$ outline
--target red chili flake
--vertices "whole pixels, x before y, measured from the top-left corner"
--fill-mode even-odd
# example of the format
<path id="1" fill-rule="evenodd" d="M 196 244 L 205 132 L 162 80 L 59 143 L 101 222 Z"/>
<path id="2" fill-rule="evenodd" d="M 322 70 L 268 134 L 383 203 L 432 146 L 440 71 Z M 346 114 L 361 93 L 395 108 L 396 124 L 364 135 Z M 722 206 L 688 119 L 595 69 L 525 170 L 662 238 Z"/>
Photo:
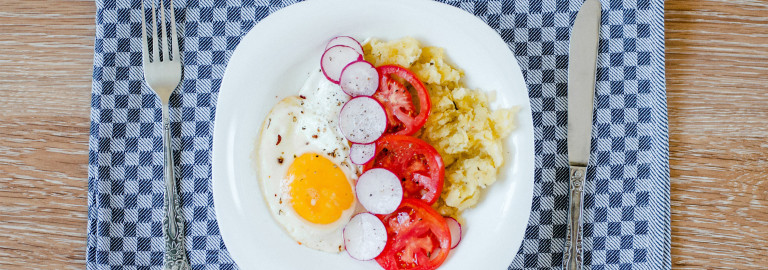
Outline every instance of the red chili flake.
<path id="1" fill-rule="evenodd" d="M 278 134 L 277 139 L 276 145 L 279 145 L 281 141 L 281 135 Z"/>

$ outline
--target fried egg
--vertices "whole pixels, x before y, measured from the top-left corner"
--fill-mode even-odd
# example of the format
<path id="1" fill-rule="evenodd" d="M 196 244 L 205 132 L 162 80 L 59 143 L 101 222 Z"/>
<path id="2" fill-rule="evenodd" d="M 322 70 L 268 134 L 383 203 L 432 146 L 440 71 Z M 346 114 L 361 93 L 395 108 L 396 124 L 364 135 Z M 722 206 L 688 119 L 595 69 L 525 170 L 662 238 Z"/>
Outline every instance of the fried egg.
<path id="1" fill-rule="evenodd" d="M 312 72 L 297 96 L 290 96 L 278 102 L 264 120 L 255 153 L 260 186 L 273 217 L 286 233 L 301 245 L 327 252 L 340 252 L 343 248 L 342 230 L 355 211 L 357 203 L 354 190 L 354 183 L 362 168 L 349 162 L 349 144 L 338 128 L 337 120 L 341 107 L 349 98 L 337 85 L 330 82 L 318 71 Z"/>

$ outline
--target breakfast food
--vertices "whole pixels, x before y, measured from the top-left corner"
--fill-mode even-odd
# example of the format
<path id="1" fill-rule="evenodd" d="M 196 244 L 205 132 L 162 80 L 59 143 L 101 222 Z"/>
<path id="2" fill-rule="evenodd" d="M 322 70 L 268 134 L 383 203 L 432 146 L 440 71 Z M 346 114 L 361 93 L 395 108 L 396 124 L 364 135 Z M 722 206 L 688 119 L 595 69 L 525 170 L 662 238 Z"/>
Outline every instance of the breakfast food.
<path id="1" fill-rule="evenodd" d="M 410 69 L 426 86 L 432 106 L 432 110 L 424 126 L 416 136 L 433 146 L 443 159 L 445 166 L 445 183 L 440 198 L 434 207 L 443 215 L 458 217 L 460 212 L 475 205 L 479 201 L 481 191 L 496 181 L 498 170 L 504 163 L 502 139 L 509 135 L 515 127 L 516 108 L 491 110 L 489 104 L 493 99 L 482 91 L 469 89 L 462 85 L 460 80 L 464 73 L 449 64 L 442 48 L 432 47 L 422 47 L 418 41 L 412 38 L 405 38 L 388 42 L 372 39 L 362 45 L 365 52 L 364 58 L 377 66 L 394 64 Z"/>
<path id="2" fill-rule="evenodd" d="M 380 168 L 367 170 L 359 177 L 356 186 L 356 193 L 362 206 L 370 213 L 375 214 L 388 214 L 393 212 L 400 204 L 403 197 L 403 189 L 401 185 L 400 180 L 395 174 L 388 170 Z"/>
<path id="3" fill-rule="evenodd" d="M 374 260 L 386 270 L 413 269 L 431 270 L 439 267 L 461 240 L 460 212 L 478 202 L 480 190 L 493 183 L 503 160 L 501 140 L 514 128 L 514 110 L 504 109 L 493 111 L 489 108 L 489 99 L 482 91 L 465 89 L 460 80 L 463 72 L 447 64 L 441 48 L 423 47 L 413 38 L 390 42 L 371 40 L 362 45 L 351 37 L 340 36 L 330 39 L 320 59 L 320 70 L 312 73 L 298 95 L 286 98 L 277 103 L 264 121 L 255 152 L 260 183 L 273 217 L 298 243 L 321 251 L 336 252 L 346 249 L 351 257 L 360 260 Z"/>
<path id="4" fill-rule="evenodd" d="M 403 194 L 404 198 L 411 198 L 420 200 L 430 205 L 434 204 L 437 201 L 443 187 L 444 169 L 442 158 L 434 148 L 425 142 L 415 137 L 402 135 L 387 135 L 376 141 L 376 151 L 373 159 L 364 165 L 364 170 L 366 171 L 378 168 L 384 168 L 394 173 L 401 182 L 403 189 Z"/>
<path id="5" fill-rule="evenodd" d="M 363 144 L 357 144 L 353 143 L 350 147 L 350 159 L 353 163 L 358 165 L 362 165 L 368 162 L 373 158 L 375 151 L 375 143 Z"/>
<path id="6" fill-rule="evenodd" d="M 373 98 L 364 96 L 360 96 L 351 99 L 344 105 L 339 113 L 339 129 L 350 142 L 361 144 L 368 144 L 377 140 L 384 132 L 387 127 L 385 120 L 387 116 L 385 110 L 377 100 Z"/>
<path id="7" fill-rule="evenodd" d="M 452 249 L 456 247 L 459 243 L 461 239 L 462 234 L 461 225 L 455 218 L 451 217 L 446 217 L 446 222 L 448 226 L 450 232 L 451 238 L 451 247 Z"/>
<path id="8" fill-rule="evenodd" d="M 379 90 L 372 96 L 382 103 L 387 111 L 388 123 L 387 133 L 397 135 L 412 135 L 418 131 L 425 123 L 430 113 L 431 106 L 428 92 L 423 83 L 409 70 L 403 67 L 395 65 L 381 65 L 376 68 L 380 74 L 380 79 Z M 414 94 L 416 98 L 412 98 Z"/>
<path id="9" fill-rule="evenodd" d="M 387 230 L 388 240 L 386 247 L 376 259 L 380 266 L 387 270 L 412 269 L 435 269 L 441 265 L 447 257 L 450 251 L 451 239 L 450 230 L 444 218 L 427 204 L 418 199 L 404 199 L 396 211 L 388 215 L 380 216 Z"/>
<path id="10" fill-rule="evenodd" d="M 297 96 L 291 96 L 278 102 L 264 120 L 255 153 L 258 174 L 262 191 L 273 217 L 295 241 L 307 247 L 328 252 L 339 252 L 343 249 L 342 230 L 353 214 L 355 209 L 354 181 L 359 173 L 359 167 L 349 162 L 347 142 L 337 128 L 337 118 L 342 106 L 350 98 L 340 90 L 338 85 L 328 82 L 318 69 L 313 72 Z"/>
<path id="11" fill-rule="evenodd" d="M 387 241 L 387 232 L 385 226 L 375 215 L 368 213 L 360 213 L 352 218 L 344 230 L 344 241 L 348 254 L 353 258 L 359 260 L 371 260 L 378 256 L 385 248 Z"/>

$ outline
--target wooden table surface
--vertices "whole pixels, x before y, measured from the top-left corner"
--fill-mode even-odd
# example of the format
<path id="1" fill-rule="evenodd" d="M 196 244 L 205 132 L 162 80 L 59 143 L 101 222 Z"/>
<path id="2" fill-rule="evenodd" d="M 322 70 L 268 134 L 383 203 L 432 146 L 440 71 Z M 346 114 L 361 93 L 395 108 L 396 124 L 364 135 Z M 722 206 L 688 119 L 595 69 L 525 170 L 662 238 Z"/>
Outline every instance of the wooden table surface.
<path id="1" fill-rule="evenodd" d="M 666 5 L 666 64 L 670 141 L 672 239 L 672 261 L 674 269 L 768 269 L 768 0 L 667 0 Z M 49 269 L 83 269 L 85 262 L 89 108 L 91 87 L 95 7 L 93 1 L 75 0 L 47 1 L 39 0 L 11 1 L 5 0 L 0 17 L 0 269 L 28 269 L 32 266 Z"/>

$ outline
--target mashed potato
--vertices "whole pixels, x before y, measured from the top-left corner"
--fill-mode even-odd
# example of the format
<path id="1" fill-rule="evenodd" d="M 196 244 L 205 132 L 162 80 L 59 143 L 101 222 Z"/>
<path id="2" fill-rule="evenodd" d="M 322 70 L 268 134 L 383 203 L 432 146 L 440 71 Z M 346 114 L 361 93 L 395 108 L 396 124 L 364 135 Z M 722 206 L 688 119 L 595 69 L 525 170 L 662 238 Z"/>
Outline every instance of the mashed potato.
<path id="1" fill-rule="evenodd" d="M 434 206 L 441 214 L 457 217 L 462 211 L 475 205 L 479 200 L 482 189 L 486 188 L 497 180 L 497 174 L 504 161 L 502 139 L 510 134 L 516 127 L 515 116 L 518 108 L 490 110 L 489 104 L 493 97 L 480 90 L 469 89 L 462 85 L 461 80 L 463 72 L 447 63 L 443 48 L 434 47 L 422 47 L 417 40 L 408 37 L 403 39 L 386 42 L 375 39 L 369 40 L 363 44 L 366 60 L 377 66 L 391 64 L 395 64 L 411 69 L 426 86 L 429 92 L 432 105 L 431 113 L 423 129 L 415 135 L 433 146 L 441 155 L 446 166 L 444 188 L 440 198 Z"/>

